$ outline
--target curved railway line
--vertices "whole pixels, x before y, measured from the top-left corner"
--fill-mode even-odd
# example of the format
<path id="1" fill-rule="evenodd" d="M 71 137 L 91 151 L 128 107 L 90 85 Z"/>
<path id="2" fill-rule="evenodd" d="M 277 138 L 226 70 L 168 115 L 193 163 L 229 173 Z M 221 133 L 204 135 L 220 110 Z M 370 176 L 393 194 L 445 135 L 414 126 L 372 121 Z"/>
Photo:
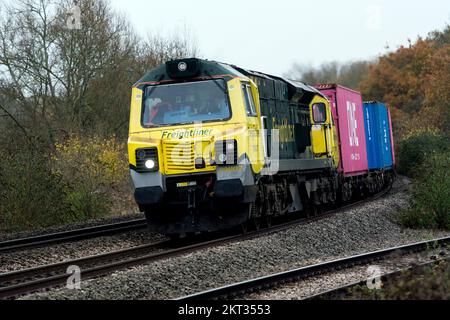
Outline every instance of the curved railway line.
<path id="1" fill-rule="evenodd" d="M 387 258 L 393 254 L 405 254 L 424 251 L 431 247 L 449 245 L 450 243 L 450 237 L 444 237 L 427 241 L 423 241 L 411 244 L 393 247 L 386 249 L 379 250 L 335 260 L 302 267 L 289 270 L 228 285 L 218 288 L 208 290 L 179 298 L 179 300 L 196 300 L 237 298 L 250 293 L 275 287 L 287 283 L 293 282 L 310 277 L 352 267 L 358 265 L 362 265 Z M 335 294 L 341 294 L 350 288 L 358 285 L 362 285 L 367 281 L 362 281 L 342 286 L 338 288 L 306 298 L 307 300 L 321 298 Z M 383 276 L 387 277 L 399 273 L 393 272 Z"/>
<path id="2" fill-rule="evenodd" d="M 147 225 L 146 219 L 136 219 L 127 221 L 101 225 L 53 233 L 23 238 L 14 239 L 0 242 L 0 253 L 27 248 L 32 248 L 40 246 L 71 241 L 80 240 L 123 232 L 145 228 Z"/>
<path id="3" fill-rule="evenodd" d="M 344 299 L 350 295 L 352 289 L 366 285 L 367 280 L 358 281 L 349 283 L 330 290 L 325 291 L 308 297 L 304 300 L 322 300 L 326 299 L 329 300 Z M 379 276 L 382 283 L 386 283 L 390 280 L 393 280 L 408 271 L 419 271 L 423 270 L 428 267 L 439 264 L 444 261 L 448 261 L 450 259 L 447 257 L 441 258 L 431 261 L 424 262 L 417 265 L 411 266 L 407 268 L 385 273 Z"/>
<path id="4" fill-rule="evenodd" d="M 209 235 L 182 239 L 172 239 L 120 250 L 42 266 L 0 274 L 0 299 L 11 298 L 36 291 L 66 284 L 69 275 L 67 271 L 69 266 L 78 266 L 81 271 L 81 276 L 83 280 L 108 274 L 121 269 L 185 254 L 201 249 L 220 245 L 236 241 L 240 241 L 287 229 L 295 225 L 304 224 L 321 219 L 341 211 L 379 198 L 389 192 L 389 188 L 371 197 L 334 209 L 328 210 L 316 216 L 297 219 L 268 227 L 263 229 L 255 230 L 242 234 L 236 234 L 228 235 L 217 238 L 217 234 L 213 233 Z M 36 245 L 28 242 L 27 247 Z M 58 242 L 59 240 L 44 243 Z M 38 243 L 43 244 L 43 240 Z"/>

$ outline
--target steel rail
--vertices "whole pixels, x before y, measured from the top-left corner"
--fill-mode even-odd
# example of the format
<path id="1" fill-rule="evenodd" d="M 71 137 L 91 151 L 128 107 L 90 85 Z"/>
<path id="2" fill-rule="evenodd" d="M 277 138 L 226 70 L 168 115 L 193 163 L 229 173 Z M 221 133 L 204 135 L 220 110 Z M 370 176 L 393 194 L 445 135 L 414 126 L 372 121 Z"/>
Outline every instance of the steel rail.
<path id="1" fill-rule="evenodd" d="M 55 280 L 66 280 L 71 275 L 67 273 L 67 268 L 72 265 L 80 267 L 82 276 L 89 275 L 89 269 L 106 268 L 106 266 L 132 260 L 134 256 L 146 256 L 150 250 L 156 250 L 167 245 L 172 242 L 167 240 L 134 247 L 96 255 L 70 260 L 60 262 L 26 269 L 8 272 L 0 274 L 0 298 L 6 298 L 12 295 L 26 292 L 30 292 L 35 289 L 50 287 L 56 284 L 62 284 L 63 282 L 55 282 Z"/>
<path id="2" fill-rule="evenodd" d="M 66 273 L 67 268 L 73 264 L 81 268 L 81 278 L 87 279 L 102 275 L 125 268 L 152 262 L 196 251 L 203 248 L 207 248 L 236 240 L 241 240 L 245 238 L 249 238 L 256 235 L 256 231 L 243 235 L 233 235 L 221 238 L 187 245 L 176 248 L 148 254 L 144 251 L 156 246 L 174 245 L 174 240 L 163 241 L 155 244 L 146 245 L 88 257 L 22 270 L 0 274 L 0 299 L 4 299 L 26 293 L 29 293 L 39 289 L 49 288 L 55 286 L 65 284 L 70 274 Z M 271 233 L 277 228 L 281 228 L 281 226 L 271 227 Z M 145 252 L 135 257 L 129 256 L 140 252 Z M 265 228 L 259 234 L 267 232 Z"/>
<path id="3" fill-rule="evenodd" d="M 101 225 L 53 233 L 23 238 L 14 239 L 0 242 L 0 253 L 16 250 L 41 246 L 51 244 L 85 239 L 122 232 L 145 228 L 147 224 L 145 219 L 135 219 L 133 220 Z"/>
<path id="4" fill-rule="evenodd" d="M 304 298 L 304 300 L 315 300 L 332 299 L 334 300 L 339 297 L 347 296 L 350 290 L 357 287 L 367 285 L 367 278 L 366 280 L 354 281 L 329 290 L 323 291 L 313 295 Z M 405 272 L 419 271 L 423 270 L 427 267 L 438 264 L 444 261 L 449 261 L 450 257 L 436 259 L 435 260 L 423 262 L 417 265 L 409 266 L 408 267 L 385 273 L 376 277 L 383 283 L 393 279 L 401 275 Z"/>
<path id="5" fill-rule="evenodd" d="M 357 206 L 385 195 L 389 190 L 389 188 L 369 198 L 345 205 L 336 209 L 330 210 L 316 216 L 298 219 L 275 225 L 267 228 L 251 231 L 244 234 L 234 234 L 223 237 L 203 240 L 203 237 L 187 239 L 188 245 L 184 240 L 169 240 L 116 251 L 37 267 L 0 274 L 0 299 L 9 298 L 43 289 L 65 284 L 70 274 L 66 273 L 68 267 L 74 265 L 80 267 L 82 279 L 87 279 L 108 274 L 114 271 L 134 266 L 152 262 L 193 252 L 202 249 L 217 246 L 235 241 L 247 240 L 290 228 L 296 225 L 301 225 L 322 219 L 348 208 Z M 149 250 L 168 247 L 172 248 L 157 252 L 148 253 Z"/>
<path id="6" fill-rule="evenodd" d="M 417 252 L 425 250 L 432 246 L 450 244 L 450 237 L 445 237 L 427 241 L 423 241 L 405 245 L 393 247 L 386 249 L 379 250 L 344 258 L 302 267 L 289 270 L 236 283 L 196 293 L 179 298 L 178 300 L 200 300 L 238 297 L 258 290 L 271 288 L 282 284 L 292 282 L 312 276 L 326 273 L 368 263 L 386 258 L 393 254 Z"/>

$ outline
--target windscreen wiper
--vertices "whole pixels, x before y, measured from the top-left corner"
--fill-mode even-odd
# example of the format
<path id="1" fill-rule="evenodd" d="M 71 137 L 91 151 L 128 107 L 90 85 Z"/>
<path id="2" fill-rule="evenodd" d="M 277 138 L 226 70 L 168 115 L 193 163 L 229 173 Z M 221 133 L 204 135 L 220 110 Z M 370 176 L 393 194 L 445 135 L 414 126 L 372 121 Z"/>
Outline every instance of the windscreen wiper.
<path id="1" fill-rule="evenodd" d="M 211 74 L 209 74 L 205 69 L 204 72 L 208 77 L 210 77 L 213 82 L 220 88 L 223 93 L 227 95 L 228 93 L 227 89 L 225 88 L 227 87 L 223 87 L 218 83 L 215 81 L 218 79 L 213 78 Z"/>
<path id="2" fill-rule="evenodd" d="M 150 87 L 150 88 L 148 92 L 145 92 L 146 97 L 147 96 L 151 95 L 158 85 L 153 85 L 151 86 Z M 157 77 L 155 82 L 159 82 L 164 76 L 164 74 L 161 74 Z"/>

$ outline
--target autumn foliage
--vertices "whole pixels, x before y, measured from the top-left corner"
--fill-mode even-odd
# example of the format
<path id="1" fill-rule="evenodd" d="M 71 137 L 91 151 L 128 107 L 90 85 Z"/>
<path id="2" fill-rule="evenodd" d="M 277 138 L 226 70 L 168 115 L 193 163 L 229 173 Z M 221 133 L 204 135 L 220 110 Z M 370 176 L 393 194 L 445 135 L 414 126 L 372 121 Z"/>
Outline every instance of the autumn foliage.
<path id="1" fill-rule="evenodd" d="M 407 227 L 434 228 L 450 229 L 450 170 L 450 145 L 449 141 L 450 133 L 450 25 L 445 30 L 432 32 L 426 39 L 419 39 L 408 47 L 401 47 L 397 50 L 382 57 L 370 67 L 368 77 L 359 85 L 365 98 L 374 99 L 386 102 L 391 108 L 393 128 L 397 149 L 398 171 L 414 178 L 411 207 L 399 214 L 399 222 Z"/>
<path id="2" fill-rule="evenodd" d="M 411 208 L 399 214 L 399 222 L 407 227 L 434 228 L 450 229 L 450 178 L 449 174 L 450 148 L 450 25 L 443 30 L 431 32 L 426 38 L 419 38 L 408 46 L 403 46 L 372 61 L 356 61 L 340 64 L 336 62 L 326 63 L 316 68 L 295 64 L 288 76 L 307 83 L 337 83 L 362 92 L 364 100 L 376 100 L 384 102 L 390 107 L 396 151 L 397 172 L 414 178 Z"/>
<path id="3" fill-rule="evenodd" d="M 419 38 L 415 43 L 411 43 L 409 47 L 400 47 L 395 51 L 379 58 L 378 62 L 370 66 L 368 77 L 359 85 L 365 99 L 376 99 L 387 103 L 391 108 L 395 135 L 398 141 L 417 131 L 430 130 L 438 130 L 449 133 L 450 124 L 450 25 L 445 30 L 433 32 L 425 39 Z"/>
<path id="4" fill-rule="evenodd" d="M 447 134 L 450 130 L 450 25 L 443 30 L 431 32 L 426 38 L 418 38 L 414 43 L 410 41 L 409 46 L 403 46 L 374 60 L 340 63 L 335 61 L 324 63 L 318 67 L 296 63 L 285 76 L 311 84 L 316 83 L 337 83 L 362 92 L 364 100 L 377 100 L 387 103 L 391 110 L 393 121 L 395 141 L 400 141 L 414 133 L 426 131 L 441 131 Z"/>

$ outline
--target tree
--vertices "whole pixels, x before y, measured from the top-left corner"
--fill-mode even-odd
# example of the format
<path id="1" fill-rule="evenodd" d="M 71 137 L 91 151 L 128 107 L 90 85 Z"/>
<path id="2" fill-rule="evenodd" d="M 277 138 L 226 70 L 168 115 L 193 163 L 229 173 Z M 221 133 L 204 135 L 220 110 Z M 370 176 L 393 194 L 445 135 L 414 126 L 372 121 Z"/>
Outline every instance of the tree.
<path id="1" fill-rule="evenodd" d="M 450 92 L 449 88 L 450 74 L 450 27 L 448 26 L 442 31 L 434 31 L 425 39 L 419 38 L 415 43 L 411 43 L 409 47 L 400 47 L 395 51 L 381 57 L 378 62 L 370 67 L 368 77 L 361 85 L 363 94 L 366 98 L 379 100 L 387 103 L 391 106 L 395 132 L 398 138 L 402 138 L 417 130 L 441 130 L 445 132 L 450 132 Z"/>
<path id="2" fill-rule="evenodd" d="M 371 66 L 367 79 L 362 83 L 361 88 L 363 93 L 367 99 L 383 101 L 388 103 L 410 114 L 418 111 L 422 105 L 424 100 L 424 93 L 422 89 L 425 80 L 423 76 L 426 67 L 432 54 L 432 49 L 428 41 L 420 39 L 410 47 L 401 47 L 396 51 L 381 57 L 377 63 Z"/>
<path id="3" fill-rule="evenodd" d="M 131 87 L 147 70 L 168 59 L 197 55 L 197 48 L 189 33 L 181 33 L 165 37 L 156 35 L 143 39 L 136 34 L 126 19 L 113 11 L 106 0 L 76 0 L 77 8 L 71 0 L 19 0 L 11 5 L 0 3 L 0 133 L 3 137 L 0 142 L 0 226 L 28 228 L 85 219 L 106 211 L 106 207 L 116 210 L 123 207 L 128 209 L 133 201 L 129 190 L 128 163 L 125 150 Z M 73 12 L 79 12 L 81 20 L 71 24 Z M 115 182 L 105 186 L 104 177 L 108 177 Z"/>
<path id="4" fill-rule="evenodd" d="M 106 0 L 80 0 L 76 2 L 81 14 L 80 29 L 67 27 L 73 5 L 71 0 L 64 0 L 55 4 L 50 0 L 20 0 L 12 6 L 3 5 L 0 23 L 0 71 L 4 71 L 0 75 L 0 93 L 16 103 L 22 117 L 13 119 L 24 132 L 32 131 L 34 136 L 39 137 L 51 147 L 57 138 L 66 136 L 71 133 L 84 134 L 102 133 L 106 135 L 114 133 L 126 134 L 126 127 L 131 84 L 142 75 L 144 71 L 167 59 L 197 54 L 195 43 L 189 40 L 185 33 L 171 37 L 154 36 L 144 41 L 137 36 L 126 19 L 113 11 Z M 8 107 L 4 106 L 4 112 L 9 114 Z"/>
<path id="5" fill-rule="evenodd" d="M 303 65 L 296 63 L 293 66 L 291 71 L 286 74 L 286 77 L 301 81 L 308 84 L 327 83 L 337 83 L 352 89 L 358 89 L 360 84 L 367 76 L 369 67 L 372 62 L 360 60 L 362 61 L 353 61 L 345 63 L 339 63 L 336 61 L 325 63 L 318 67 L 314 67 L 309 65 Z"/>

